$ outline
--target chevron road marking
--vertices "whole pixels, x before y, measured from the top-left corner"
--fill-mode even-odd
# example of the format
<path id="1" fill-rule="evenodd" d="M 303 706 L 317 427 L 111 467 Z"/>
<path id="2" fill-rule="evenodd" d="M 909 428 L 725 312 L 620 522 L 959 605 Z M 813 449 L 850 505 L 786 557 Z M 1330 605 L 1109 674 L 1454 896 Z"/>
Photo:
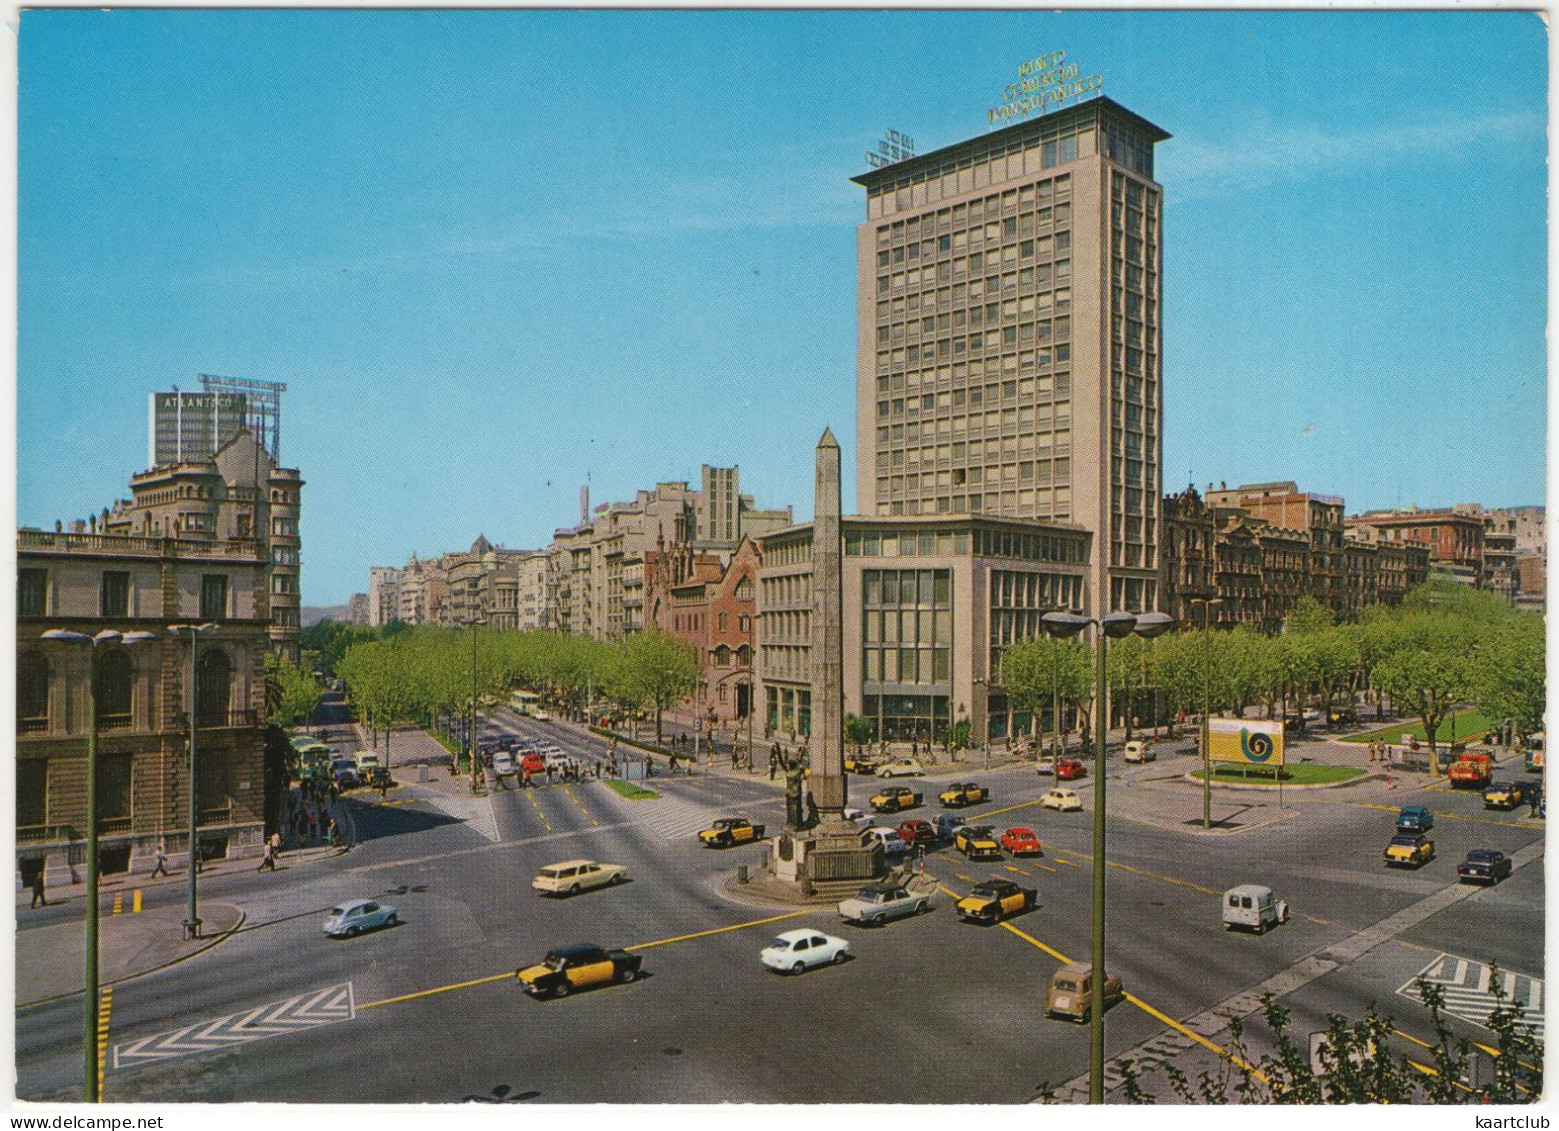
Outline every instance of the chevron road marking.
<path id="1" fill-rule="evenodd" d="M 1442 952 L 1413 978 L 1395 992 L 1416 1001 L 1421 1000 L 1416 984 L 1419 978 L 1442 988 L 1446 1012 L 1484 1028 L 1498 1001 L 1493 984 L 1493 969 L 1487 964 Z M 1537 1031 L 1542 1031 L 1545 1018 L 1542 980 L 1528 975 L 1501 970 L 1500 987 L 1506 1006 L 1518 1002 L 1524 1006 L 1526 1022 Z"/>
<path id="2" fill-rule="evenodd" d="M 149 1036 L 114 1046 L 113 1067 L 117 1070 L 137 1067 L 144 1064 L 211 1051 L 356 1018 L 352 983 L 347 982 L 178 1029 Z M 106 1022 L 99 1031 L 106 1040 Z"/>

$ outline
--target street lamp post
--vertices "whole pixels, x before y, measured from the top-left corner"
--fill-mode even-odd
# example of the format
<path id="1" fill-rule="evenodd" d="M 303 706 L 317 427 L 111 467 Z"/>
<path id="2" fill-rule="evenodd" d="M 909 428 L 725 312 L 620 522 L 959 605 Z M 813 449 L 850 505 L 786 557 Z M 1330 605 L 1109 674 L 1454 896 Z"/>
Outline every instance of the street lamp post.
<path id="1" fill-rule="evenodd" d="M 1058 637 L 1074 637 L 1090 624 L 1097 631 L 1095 736 L 1097 755 L 1095 762 L 1095 806 L 1093 824 L 1092 896 L 1093 906 L 1091 973 L 1089 1103 L 1103 1104 L 1104 1050 L 1105 913 L 1107 736 L 1107 639 L 1120 638 L 1135 632 L 1145 638 L 1159 635 L 1174 623 L 1167 614 L 1114 612 L 1097 619 L 1071 613 L 1051 612 L 1041 617 L 1045 632 Z"/>
<path id="2" fill-rule="evenodd" d="M 100 1102 L 97 1046 L 99 999 L 99 868 L 98 852 L 96 659 L 100 648 L 109 645 L 131 645 L 155 639 L 152 632 L 123 632 L 104 630 L 94 635 L 56 629 L 41 633 L 42 640 L 90 646 L 86 699 L 88 707 L 88 742 L 85 772 L 86 879 L 84 950 L 84 1102 Z"/>
<path id="3" fill-rule="evenodd" d="M 1210 722 L 1211 700 L 1210 666 L 1211 662 L 1211 641 L 1209 619 L 1213 605 L 1222 604 L 1222 598 L 1193 598 L 1187 603 L 1199 603 L 1203 605 L 1202 628 L 1203 632 L 1202 669 L 1204 687 L 1202 729 L 1200 741 L 1203 764 L 1203 831 L 1211 829 L 1210 804 L 1211 761 L 1210 756 Z"/>
<path id="4" fill-rule="evenodd" d="M 198 634 L 216 630 L 217 624 L 178 624 L 168 626 L 168 632 L 175 637 L 188 631 L 190 646 L 190 675 L 187 713 L 189 724 L 188 815 L 188 912 L 183 926 L 185 941 L 200 938 L 201 920 L 198 915 L 197 878 L 199 860 L 197 831 L 198 825 L 197 768 L 196 754 L 198 677 Z"/>

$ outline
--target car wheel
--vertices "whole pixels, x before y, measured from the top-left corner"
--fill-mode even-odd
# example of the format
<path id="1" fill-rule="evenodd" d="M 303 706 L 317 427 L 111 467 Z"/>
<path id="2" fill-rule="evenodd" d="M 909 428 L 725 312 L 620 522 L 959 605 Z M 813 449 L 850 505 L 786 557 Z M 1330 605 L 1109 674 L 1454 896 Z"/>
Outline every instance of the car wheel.
<path id="1" fill-rule="evenodd" d="M 801 974 L 806 968 L 806 964 L 802 961 L 799 960 L 792 965 L 791 970 L 791 974 Z"/>
<path id="2" fill-rule="evenodd" d="M 617 980 L 624 984 L 633 982 L 637 976 L 637 972 L 632 966 L 625 966 L 617 973 Z"/>
<path id="3" fill-rule="evenodd" d="M 391 926 L 396 926 L 399 922 L 397 913 L 391 913 L 386 920 L 386 925 Z"/>
<path id="4" fill-rule="evenodd" d="M 577 883 L 570 885 L 569 892 L 570 895 L 578 895 L 581 890 L 581 886 Z"/>
<path id="5" fill-rule="evenodd" d="M 923 914 L 928 913 L 930 909 L 928 901 L 921 901 L 916 904 L 915 913 L 918 914 Z"/>
<path id="6" fill-rule="evenodd" d="M 572 988 L 570 984 L 566 981 L 562 981 L 552 990 L 552 997 L 561 998 L 568 996 Z"/>
<path id="7" fill-rule="evenodd" d="M 880 927 L 884 925 L 886 921 L 885 915 L 879 913 L 870 917 L 868 921 L 871 925 Z"/>
<path id="8" fill-rule="evenodd" d="M 1266 923 L 1263 921 L 1256 924 L 1255 932 L 1258 936 L 1263 935 L 1267 929 Z"/>
<path id="9" fill-rule="evenodd" d="M 609 879 L 608 883 L 613 886 L 620 884 L 623 880 L 623 876 L 620 874 L 613 874 Z"/>
<path id="10" fill-rule="evenodd" d="M 831 961 L 836 965 L 844 963 L 849 956 L 848 951 L 844 949 L 835 952 Z"/>
<path id="11" fill-rule="evenodd" d="M 361 928 L 355 925 L 346 928 L 344 932 L 345 937 L 350 938 L 356 937 L 360 932 Z"/>

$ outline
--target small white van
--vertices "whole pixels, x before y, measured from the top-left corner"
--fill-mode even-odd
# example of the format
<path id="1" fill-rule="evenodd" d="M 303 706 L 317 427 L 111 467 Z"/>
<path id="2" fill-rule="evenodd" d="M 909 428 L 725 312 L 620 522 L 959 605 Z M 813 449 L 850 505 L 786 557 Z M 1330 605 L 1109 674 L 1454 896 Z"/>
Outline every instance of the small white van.
<path id="1" fill-rule="evenodd" d="M 1156 760 L 1156 753 L 1151 742 L 1144 740 L 1132 740 L 1125 743 L 1123 760 L 1128 763 L 1144 763 Z"/>
<path id="2" fill-rule="evenodd" d="M 1232 930 L 1238 927 L 1252 928 L 1257 934 L 1263 934 L 1271 926 L 1286 922 L 1290 916 L 1287 901 L 1276 899 L 1270 887 L 1248 884 L 1229 889 L 1223 896 L 1222 921 L 1226 930 Z"/>

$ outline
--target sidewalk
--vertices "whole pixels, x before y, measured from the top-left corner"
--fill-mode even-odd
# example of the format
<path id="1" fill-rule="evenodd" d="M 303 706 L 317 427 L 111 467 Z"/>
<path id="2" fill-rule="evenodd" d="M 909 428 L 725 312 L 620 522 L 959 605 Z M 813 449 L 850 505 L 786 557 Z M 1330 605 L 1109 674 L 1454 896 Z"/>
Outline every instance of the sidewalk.
<path id="1" fill-rule="evenodd" d="M 246 915 L 236 906 L 224 903 L 200 904 L 203 938 L 187 941 L 182 936 L 186 907 L 168 907 L 142 913 L 103 914 L 99 920 L 99 985 L 108 986 L 169 966 L 224 942 L 243 924 Z M 83 985 L 84 929 L 79 921 L 17 931 L 16 940 L 16 1000 L 19 1008 L 82 992 Z"/>

